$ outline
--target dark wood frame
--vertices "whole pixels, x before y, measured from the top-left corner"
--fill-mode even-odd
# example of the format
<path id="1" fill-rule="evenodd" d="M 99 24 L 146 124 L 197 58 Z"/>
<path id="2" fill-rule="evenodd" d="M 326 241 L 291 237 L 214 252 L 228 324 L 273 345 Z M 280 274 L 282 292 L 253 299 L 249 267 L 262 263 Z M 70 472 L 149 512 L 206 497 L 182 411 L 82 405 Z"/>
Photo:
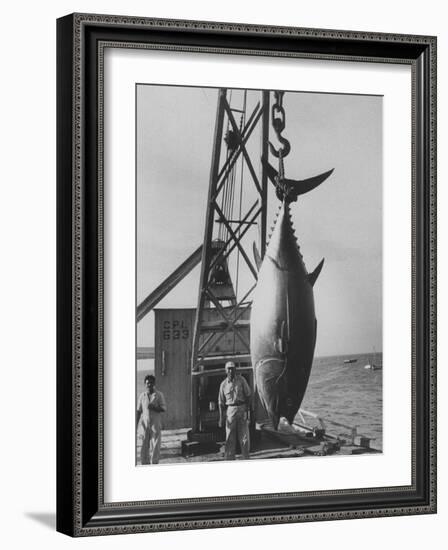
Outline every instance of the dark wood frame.
<path id="1" fill-rule="evenodd" d="M 58 136 L 57 193 L 58 313 L 57 430 L 57 530 L 73 536 L 200 528 L 430 513 L 436 512 L 436 126 L 436 37 L 430 37 L 203 22 L 166 20 L 82 14 L 75 14 L 57 20 L 57 132 Z M 210 52 L 409 64 L 412 68 L 412 213 L 413 219 L 412 250 L 412 411 L 413 417 L 412 484 L 407 486 L 305 493 L 250 495 L 150 502 L 104 503 L 102 469 L 102 230 L 102 86 L 102 55 L 104 46 L 111 43 L 118 47 L 151 47 Z"/>

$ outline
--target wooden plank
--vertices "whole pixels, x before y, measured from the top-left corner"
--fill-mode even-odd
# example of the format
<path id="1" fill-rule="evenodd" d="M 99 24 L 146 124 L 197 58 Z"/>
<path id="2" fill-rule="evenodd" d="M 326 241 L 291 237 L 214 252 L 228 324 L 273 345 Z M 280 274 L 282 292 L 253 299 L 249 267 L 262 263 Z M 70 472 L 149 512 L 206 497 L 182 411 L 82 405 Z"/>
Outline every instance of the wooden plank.
<path id="1" fill-rule="evenodd" d="M 138 347 L 137 350 L 137 360 L 150 359 L 154 359 L 155 357 L 155 352 L 153 347 Z"/>
<path id="2" fill-rule="evenodd" d="M 216 320 L 218 321 L 203 321 L 201 325 L 201 332 L 214 331 L 220 331 L 225 329 L 228 325 L 228 323 L 224 321 Z M 232 326 L 236 328 L 250 328 L 250 319 L 243 319 L 232 323 Z"/>
<path id="3" fill-rule="evenodd" d="M 200 358 L 200 362 L 206 365 L 213 364 L 224 363 L 228 361 L 234 361 L 235 363 L 242 362 L 250 362 L 251 358 L 250 354 L 227 354 L 225 355 L 220 355 L 204 357 Z"/>
<path id="4" fill-rule="evenodd" d="M 222 375 L 223 377 L 226 375 L 223 367 L 222 368 L 214 369 L 210 369 L 202 371 L 198 371 L 193 373 L 193 376 L 205 376 L 205 377 L 209 376 Z M 253 369 L 252 370 L 252 366 L 246 366 L 244 367 L 237 367 L 237 372 L 241 374 L 242 373 L 251 373 Z"/>

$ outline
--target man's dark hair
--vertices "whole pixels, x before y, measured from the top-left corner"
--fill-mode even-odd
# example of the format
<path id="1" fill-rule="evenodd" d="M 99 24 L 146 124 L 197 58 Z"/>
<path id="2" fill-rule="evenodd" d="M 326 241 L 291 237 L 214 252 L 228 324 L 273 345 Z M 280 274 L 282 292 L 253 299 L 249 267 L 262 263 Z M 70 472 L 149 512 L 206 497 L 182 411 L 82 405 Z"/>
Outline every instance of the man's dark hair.
<path id="1" fill-rule="evenodd" d="M 148 374 L 150 375 L 146 375 L 144 379 L 144 381 L 145 385 L 147 381 L 151 381 L 155 383 L 156 378 L 155 377 L 154 375 Z"/>

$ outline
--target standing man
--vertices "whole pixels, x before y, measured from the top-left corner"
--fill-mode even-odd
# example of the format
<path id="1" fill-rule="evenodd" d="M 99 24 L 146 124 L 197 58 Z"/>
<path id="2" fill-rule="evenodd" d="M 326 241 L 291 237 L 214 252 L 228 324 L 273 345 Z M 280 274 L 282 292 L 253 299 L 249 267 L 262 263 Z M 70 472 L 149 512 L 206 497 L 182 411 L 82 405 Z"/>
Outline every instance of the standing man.
<path id="1" fill-rule="evenodd" d="M 240 444 L 243 459 L 249 459 L 250 446 L 248 414 L 250 409 L 251 390 L 246 380 L 240 375 L 236 373 L 236 366 L 234 362 L 228 361 L 225 366 L 227 376 L 220 386 L 218 402 L 219 402 L 219 427 L 223 427 L 223 423 L 224 415 L 226 418 L 226 431 L 225 458 L 229 460 L 235 460 L 236 441 L 237 437 Z"/>
<path id="2" fill-rule="evenodd" d="M 138 429 L 138 424 L 141 417 L 144 433 L 141 451 L 141 464 L 156 464 L 159 462 L 161 441 L 162 415 L 166 410 L 166 404 L 164 396 L 161 392 L 155 389 L 155 376 L 151 375 L 147 375 L 144 380 L 146 389 L 140 396 L 137 403 L 136 420 L 136 426 Z"/>

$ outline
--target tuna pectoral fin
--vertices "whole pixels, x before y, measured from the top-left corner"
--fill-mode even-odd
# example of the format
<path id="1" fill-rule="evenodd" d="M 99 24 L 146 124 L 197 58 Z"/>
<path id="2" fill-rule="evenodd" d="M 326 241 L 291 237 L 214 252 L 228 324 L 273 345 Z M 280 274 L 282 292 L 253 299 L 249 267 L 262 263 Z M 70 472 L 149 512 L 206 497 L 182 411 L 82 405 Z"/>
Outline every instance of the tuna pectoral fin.
<path id="1" fill-rule="evenodd" d="M 281 325 L 280 334 L 277 339 L 275 343 L 278 352 L 283 355 L 287 354 L 289 343 L 289 326 L 288 322 L 284 320 Z"/>
<path id="2" fill-rule="evenodd" d="M 315 282 L 321 271 L 324 263 L 324 259 L 322 259 L 321 262 L 320 262 L 312 273 L 308 274 L 307 278 L 312 287 L 313 285 L 314 287 Z"/>
<path id="3" fill-rule="evenodd" d="M 258 272 L 260 270 L 262 262 L 259 252 L 255 243 L 254 241 L 253 246 L 253 252 L 254 258 Z"/>

